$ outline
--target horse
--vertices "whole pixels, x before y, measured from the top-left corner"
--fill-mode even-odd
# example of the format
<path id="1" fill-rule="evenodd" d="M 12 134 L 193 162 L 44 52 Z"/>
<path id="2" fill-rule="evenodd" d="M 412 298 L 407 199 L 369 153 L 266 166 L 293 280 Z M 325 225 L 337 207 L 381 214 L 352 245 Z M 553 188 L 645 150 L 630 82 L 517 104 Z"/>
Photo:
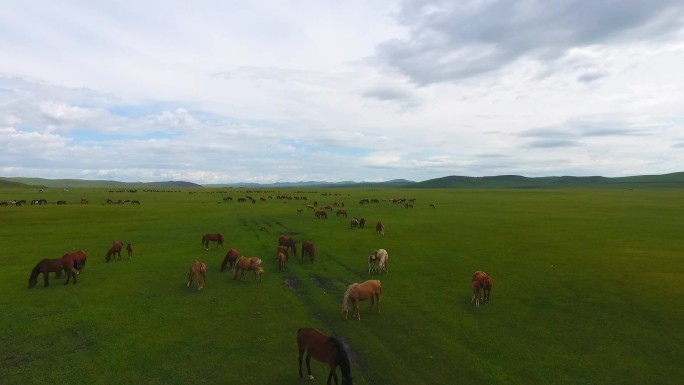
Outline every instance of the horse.
<path id="1" fill-rule="evenodd" d="M 488 274 L 483 271 L 474 271 L 472 278 L 473 283 L 477 282 L 483 293 L 484 298 L 481 293 L 478 297 L 484 304 L 488 304 L 489 302 L 492 285 L 493 284 L 492 279 Z M 480 307 L 477 302 L 476 306 Z M 471 299 L 471 303 L 473 302 Z"/>
<path id="2" fill-rule="evenodd" d="M 315 218 L 318 219 L 327 219 L 327 214 L 324 210 L 320 210 L 315 212 Z"/>
<path id="3" fill-rule="evenodd" d="M 206 264 L 197 260 L 195 260 L 190 267 L 188 275 L 187 287 L 189 287 L 194 280 L 198 281 L 197 282 L 197 290 L 201 290 L 203 289 L 206 277 Z"/>
<path id="4" fill-rule="evenodd" d="M 76 274 L 80 274 L 84 267 L 86 262 L 86 253 L 81 250 L 76 250 L 78 251 L 73 251 L 65 254 L 60 258 L 65 259 L 69 259 L 73 261 L 74 266 L 73 266 L 76 271 Z M 58 277 L 61 276 L 61 271 L 58 275 Z"/>
<path id="5" fill-rule="evenodd" d="M 57 277 L 63 270 L 67 273 L 67 278 L 65 284 L 69 284 L 69 279 L 73 276 L 73 284 L 77 284 L 76 275 L 73 268 L 74 266 L 74 260 L 67 258 L 50 259 L 46 258 L 38 262 L 33 269 L 28 281 L 28 287 L 33 288 L 37 283 L 37 276 L 42 273 L 44 278 L 44 287 L 49 286 L 49 272 L 55 272 Z"/>
<path id="6" fill-rule="evenodd" d="M 107 262 L 114 259 L 117 254 L 120 260 L 122 260 L 121 253 L 122 245 L 122 241 L 120 240 L 116 240 L 112 245 L 106 255 L 105 260 Z"/>
<path id="7" fill-rule="evenodd" d="M 230 249 L 229 249 L 225 256 L 223 261 L 221 264 L 220 270 L 221 272 L 225 271 L 225 270 L 227 266 L 232 270 L 237 259 L 239 254 L 239 250 L 236 248 L 232 248 Z"/>
<path id="8" fill-rule="evenodd" d="M 296 244 L 293 238 L 288 236 L 281 235 L 278 240 L 278 244 L 281 246 L 285 246 L 292 251 L 293 255 L 296 256 Z"/>
<path id="9" fill-rule="evenodd" d="M 287 260 L 287 259 L 284 253 L 280 252 L 277 256 L 277 260 L 279 271 L 284 271 L 285 264 Z"/>
<path id="10" fill-rule="evenodd" d="M 311 263 L 313 263 L 315 258 L 315 248 L 314 244 L 308 241 L 304 241 L 302 244 L 302 258 L 308 258 Z"/>
<path id="11" fill-rule="evenodd" d="M 379 270 L 379 263 L 378 259 L 375 254 L 371 254 L 368 258 L 368 269 L 369 267 L 368 273 L 370 274 L 373 272 L 378 272 Z"/>
<path id="12" fill-rule="evenodd" d="M 347 214 L 346 210 L 342 209 L 338 209 L 340 210 L 337 210 L 336 215 L 338 217 L 343 217 L 347 218 L 348 215 Z"/>
<path id="13" fill-rule="evenodd" d="M 344 319 L 347 320 L 349 311 L 349 303 L 351 299 L 353 309 L 352 309 L 356 316 L 357 320 L 360 320 L 359 301 L 365 300 L 369 298 L 371 299 L 371 312 L 375 303 L 377 303 L 377 312 L 380 313 L 380 298 L 382 291 L 381 282 L 378 280 L 368 280 L 362 283 L 353 283 L 348 286 L 344 294 L 342 302 L 342 311 Z"/>
<path id="14" fill-rule="evenodd" d="M 310 362 L 312 357 L 319 362 L 327 363 L 330 367 L 327 385 L 331 385 L 331 379 L 334 379 L 336 385 L 338 384 L 338 377 L 336 371 L 337 366 L 340 366 L 342 381 L 342 385 L 352 385 L 351 369 L 348 355 L 343 346 L 335 337 L 329 336 L 314 328 L 300 328 L 297 332 L 298 355 L 299 369 L 299 377 L 302 378 L 302 359 L 306 351 L 306 362 L 309 379 L 313 381 L 314 377 L 311 373 Z"/>
<path id="15" fill-rule="evenodd" d="M 258 275 L 261 283 L 261 273 L 263 273 L 263 269 L 261 266 L 262 260 L 257 257 L 246 257 L 242 256 L 235 261 L 234 270 L 234 279 L 236 279 L 239 272 L 241 272 L 241 280 L 244 280 L 244 274 L 246 270 L 254 271 L 254 281 L 255 283 Z"/>
<path id="16" fill-rule="evenodd" d="M 477 308 L 479 308 L 481 297 L 481 285 L 479 281 L 473 279 L 472 284 L 472 294 L 471 303 L 475 302 Z"/>
<path id="17" fill-rule="evenodd" d="M 359 220 L 359 228 L 363 229 L 364 227 L 365 229 L 365 219 L 364 217 L 360 217 Z"/>
<path id="18" fill-rule="evenodd" d="M 380 272 L 388 272 L 387 266 L 388 258 L 388 254 L 386 250 L 384 249 L 377 249 L 373 254 L 377 260 L 378 267 Z M 370 255 L 369 258 L 370 260 Z"/>
<path id="19" fill-rule="evenodd" d="M 218 242 L 216 247 L 217 249 L 220 245 L 222 249 L 223 248 L 223 244 L 224 238 L 222 234 L 218 233 L 208 233 L 202 236 L 202 244 L 205 248 L 207 251 L 209 248 L 209 242 L 212 241 Z"/>
<path id="20" fill-rule="evenodd" d="M 359 227 L 359 222 L 358 218 L 352 218 L 350 222 L 350 227 L 351 229 L 355 229 Z"/>
<path id="21" fill-rule="evenodd" d="M 384 236 L 384 225 L 382 221 L 378 221 L 376 225 L 376 233 L 380 234 L 380 235 Z"/>
<path id="22" fill-rule="evenodd" d="M 285 255 L 286 260 L 290 260 L 289 259 L 288 247 L 286 246 L 278 245 L 276 251 L 276 259 L 277 261 L 278 254 L 281 253 Z"/>
<path id="23" fill-rule="evenodd" d="M 133 253 L 133 247 L 131 243 L 128 243 L 126 247 L 128 257 L 130 258 L 128 259 L 132 259 Z"/>

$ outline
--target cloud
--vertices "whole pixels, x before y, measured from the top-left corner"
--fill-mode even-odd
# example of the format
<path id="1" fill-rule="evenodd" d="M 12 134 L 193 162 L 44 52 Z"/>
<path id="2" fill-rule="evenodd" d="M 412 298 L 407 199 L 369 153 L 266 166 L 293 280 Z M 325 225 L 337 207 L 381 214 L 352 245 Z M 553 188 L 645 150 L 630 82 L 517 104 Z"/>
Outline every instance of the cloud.
<path id="1" fill-rule="evenodd" d="M 675 0 L 658 0 L 651 2 L 636 0 L 585 0 L 579 1 L 567 0 L 550 2 L 541 0 L 513 1 L 500 0 L 455 2 L 449 1 L 405 0 L 396 20 L 408 30 L 408 37 L 391 39 L 378 45 L 374 59 L 386 68 L 404 76 L 414 83 L 423 85 L 444 82 L 454 82 L 504 69 L 513 63 L 524 59 L 551 63 L 562 58 L 575 48 L 609 44 L 623 44 L 663 40 L 677 35 L 684 24 L 684 4 Z M 592 78 L 584 76 L 585 81 Z"/>

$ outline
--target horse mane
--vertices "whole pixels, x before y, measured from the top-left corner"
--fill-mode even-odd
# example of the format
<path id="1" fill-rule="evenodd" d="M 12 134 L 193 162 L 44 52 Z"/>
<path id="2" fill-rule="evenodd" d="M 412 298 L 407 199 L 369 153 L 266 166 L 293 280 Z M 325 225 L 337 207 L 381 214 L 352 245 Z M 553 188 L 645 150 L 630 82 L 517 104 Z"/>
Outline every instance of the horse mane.
<path id="1" fill-rule="evenodd" d="M 29 279 L 33 279 L 37 277 L 40 273 L 40 268 L 43 263 L 46 259 L 43 259 L 37 263 L 33 269 L 31 275 Z"/>
<path id="2" fill-rule="evenodd" d="M 343 308 L 343 310 L 348 310 L 349 307 L 348 304 L 349 297 L 353 289 L 359 283 L 353 283 L 348 286 L 343 296 L 342 304 Z"/>
<path id="3" fill-rule="evenodd" d="M 340 367 L 343 378 L 351 378 L 351 370 L 350 361 L 348 355 L 341 342 L 334 337 L 332 335 L 328 340 L 332 343 L 336 350 L 336 362 Z"/>

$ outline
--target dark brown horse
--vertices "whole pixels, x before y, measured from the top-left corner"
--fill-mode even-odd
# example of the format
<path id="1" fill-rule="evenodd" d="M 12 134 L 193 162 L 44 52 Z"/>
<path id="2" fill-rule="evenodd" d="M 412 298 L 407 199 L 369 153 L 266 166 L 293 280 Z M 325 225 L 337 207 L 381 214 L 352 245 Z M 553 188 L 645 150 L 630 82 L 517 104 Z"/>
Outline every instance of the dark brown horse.
<path id="1" fill-rule="evenodd" d="M 236 279 L 239 273 L 241 273 L 240 278 L 244 281 L 244 275 L 246 270 L 254 271 L 254 281 L 255 283 L 258 276 L 261 282 L 261 273 L 263 272 L 263 268 L 261 266 L 262 260 L 257 257 L 247 257 L 241 256 L 236 262 L 234 266 L 234 279 Z"/>
<path id="2" fill-rule="evenodd" d="M 315 248 L 314 244 L 308 241 L 304 241 L 303 243 L 302 241 L 302 258 L 306 258 L 312 263 L 314 262 L 315 256 Z"/>
<path id="3" fill-rule="evenodd" d="M 107 263 L 111 260 L 115 260 L 115 256 L 119 255 L 118 256 L 119 260 L 122 260 L 121 252 L 122 246 L 122 241 L 120 240 L 116 240 L 112 245 L 106 255 L 105 260 Z"/>
<path id="4" fill-rule="evenodd" d="M 290 250 L 291 250 L 293 255 L 296 257 L 296 244 L 293 238 L 288 236 L 281 235 L 278 240 L 278 244 L 281 246 L 285 246 Z"/>
<path id="5" fill-rule="evenodd" d="M 297 332 L 299 375 L 302 379 L 302 360 L 305 352 L 306 354 L 306 363 L 309 379 L 313 380 L 314 378 L 311 372 L 310 364 L 311 358 L 324 363 L 328 364 L 330 368 L 328 378 L 326 383 L 330 385 L 333 378 L 336 385 L 338 384 L 338 377 L 336 371 L 337 366 L 340 366 L 342 381 L 342 385 L 352 385 L 351 368 L 348 355 L 340 341 L 333 337 L 325 335 L 319 330 L 312 328 L 300 328 Z"/>
<path id="6" fill-rule="evenodd" d="M 44 287 L 49 286 L 49 273 L 53 272 L 60 275 L 63 270 L 67 273 L 67 278 L 65 284 L 68 284 L 70 278 L 73 277 L 73 283 L 76 284 L 76 273 L 73 268 L 74 264 L 73 260 L 67 258 L 47 259 L 41 259 L 33 269 L 28 281 L 29 288 L 33 288 L 37 283 L 38 275 L 42 273 L 44 278 Z"/>
<path id="7" fill-rule="evenodd" d="M 238 258 L 239 254 L 239 250 L 236 248 L 231 248 L 227 252 L 221 265 L 220 271 L 222 272 L 226 270 L 226 267 L 229 267 L 231 271 L 232 270 L 236 261 Z"/>
<path id="8" fill-rule="evenodd" d="M 133 247 L 131 243 L 128 243 L 126 247 L 128 257 L 130 258 L 128 259 L 132 259 L 133 253 Z"/>
<path id="9" fill-rule="evenodd" d="M 378 221 L 376 224 L 376 233 L 380 234 L 380 235 L 384 236 L 384 225 L 382 221 Z"/>
<path id="10" fill-rule="evenodd" d="M 315 218 L 318 219 L 327 219 L 327 214 L 324 210 L 320 210 L 315 212 Z"/>
<path id="11" fill-rule="evenodd" d="M 224 238 L 222 234 L 218 233 L 208 233 L 202 236 L 202 244 L 206 250 L 208 250 L 210 241 L 214 241 L 218 243 L 217 244 L 216 249 L 220 245 L 222 249 L 223 248 L 223 244 Z"/>

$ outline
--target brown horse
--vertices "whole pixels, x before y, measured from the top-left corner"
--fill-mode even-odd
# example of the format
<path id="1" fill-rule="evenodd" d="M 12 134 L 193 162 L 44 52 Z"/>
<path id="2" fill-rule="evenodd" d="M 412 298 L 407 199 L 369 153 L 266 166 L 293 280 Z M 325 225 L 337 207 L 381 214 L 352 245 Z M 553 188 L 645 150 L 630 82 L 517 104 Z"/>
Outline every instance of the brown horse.
<path id="1" fill-rule="evenodd" d="M 105 261 L 108 262 L 111 260 L 115 260 L 115 256 L 118 255 L 119 260 L 122 260 L 121 253 L 122 245 L 122 241 L 120 240 L 116 240 L 112 245 L 108 251 L 105 258 Z"/>
<path id="2" fill-rule="evenodd" d="M 231 248 L 227 252 L 221 265 L 220 270 L 222 272 L 226 270 L 226 267 L 229 267 L 231 271 L 232 270 L 237 259 L 239 255 L 239 250 L 236 248 Z"/>
<path id="3" fill-rule="evenodd" d="M 76 274 L 80 274 L 84 267 L 86 262 L 86 254 L 83 250 L 78 250 L 67 253 L 62 256 L 62 259 L 69 259 L 73 261 L 74 266 L 73 266 L 76 271 Z"/>
<path id="4" fill-rule="evenodd" d="M 280 272 L 284 271 L 285 266 L 287 259 L 284 253 L 280 252 L 281 253 L 278 253 L 277 258 L 278 268 Z"/>
<path id="5" fill-rule="evenodd" d="M 354 283 L 348 286 L 343 297 L 342 304 L 342 311 L 344 319 L 347 320 L 349 311 L 349 302 L 352 302 L 353 311 L 358 321 L 360 321 L 359 301 L 365 300 L 369 298 L 371 299 L 371 311 L 372 311 L 375 303 L 377 303 L 377 312 L 380 313 L 380 298 L 382 291 L 381 282 L 378 280 L 368 280 L 362 283 Z"/>
<path id="6" fill-rule="evenodd" d="M 296 256 L 296 244 L 293 238 L 288 236 L 282 235 L 281 235 L 278 240 L 278 245 L 287 247 L 288 250 L 291 250 L 293 255 Z"/>
<path id="7" fill-rule="evenodd" d="M 304 241 L 302 244 L 302 258 L 308 258 L 311 263 L 313 263 L 315 258 L 315 248 L 314 244 L 308 241 Z"/>
<path id="8" fill-rule="evenodd" d="M 189 287 L 194 280 L 198 281 L 197 282 L 197 290 L 201 290 L 203 289 L 206 277 L 206 264 L 197 260 L 195 260 L 191 266 L 189 270 L 188 275 L 187 287 Z"/>
<path id="9" fill-rule="evenodd" d="M 279 253 L 281 253 L 285 255 L 286 260 L 290 261 L 289 260 L 289 258 L 288 247 L 279 245 L 276 250 L 276 260 Z"/>
<path id="10" fill-rule="evenodd" d="M 376 224 L 376 233 L 381 235 L 384 236 L 384 225 L 382 221 L 378 221 Z"/>
<path id="11" fill-rule="evenodd" d="M 330 385 L 333 378 L 338 385 L 338 378 L 335 367 L 340 366 L 342 381 L 342 385 L 352 385 L 352 379 L 350 369 L 350 362 L 347 354 L 342 344 L 335 338 L 324 334 L 318 330 L 313 328 L 300 328 L 297 332 L 297 340 L 299 356 L 298 360 L 299 364 L 299 375 L 302 379 L 302 360 L 305 352 L 306 354 L 306 362 L 309 379 L 313 381 L 314 377 L 311 373 L 310 362 L 312 357 L 316 360 L 328 364 L 330 368 L 327 384 Z"/>
<path id="12" fill-rule="evenodd" d="M 263 273 L 263 269 L 261 266 L 262 260 L 257 257 L 247 257 L 241 256 L 236 262 L 234 266 L 234 278 L 235 280 L 240 272 L 241 272 L 240 280 L 244 280 L 244 275 L 246 270 L 254 271 L 254 281 L 255 283 L 258 276 L 261 283 L 261 274 Z"/>
<path id="13" fill-rule="evenodd" d="M 481 297 L 481 286 L 480 282 L 476 280 L 472 280 L 472 294 L 471 303 L 475 302 L 477 308 L 479 308 Z"/>
<path id="14" fill-rule="evenodd" d="M 489 302 L 492 285 L 493 284 L 492 279 L 488 274 L 483 271 L 475 271 L 472 276 L 473 288 L 473 299 L 471 299 L 471 304 L 474 299 L 478 300 L 475 305 L 479 308 L 479 301 L 483 301 L 483 304 L 488 304 Z M 476 299 L 475 296 L 475 283 L 476 281 L 482 293 L 481 295 L 478 289 L 478 298 Z"/>
<path id="15" fill-rule="evenodd" d="M 359 227 L 359 222 L 358 218 L 352 218 L 350 222 L 350 227 L 351 229 L 355 229 Z"/>
<path id="16" fill-rule="evenodd" d="M 340 210 L 337 210 L 336 215 L 338 217 L 343 217 L 347 218 L 348 216 L 346 210 L 342 209 L 338 209 Z"/>
<path id="17" fill-rule="evenodd" d="M 327 219 L 327 214 L 324 210 L 320 210 L 315 212 L 315 218 L 318 219 Z"/>
<path id="18" fill-rule="evenodd" d="M 218 233 L 208 233 L 202 236 L 202 244 L 206 250 L 208 250 L 210 241 L 214 241 L 217 242 L 216 249 L 220 245 L 222 249 L 223 248 L 223 244 L 224 238 L 222 234 Z"/>
<path id="19" fill-rule="evenodd" d="M 28 283 L 29 288 L 33 288 L 37 283 L 38 275 L 42 273 L 44 278 L 44 287 L 49 286 L 49 273 L 53 272 L 60 275 L 62 271 L 66 271 L 67 277 L 65 284 L 68 284 L 70 278 L 73 277 L 73 283 L 77 284 L 76 273 L 73 268 L 74 266 L 74 261 L 68 258 L 47 259 L 46 258 L 37 263 L 33 269 L 29 278 Z"/>
<path id="20" fill-rule="evenodd" d="M 133 247 L 131 243 L 128 243 L 126 247 L 128 257 L 130 258 L 128 259 L 132 259 L 133 253 Z"/>

